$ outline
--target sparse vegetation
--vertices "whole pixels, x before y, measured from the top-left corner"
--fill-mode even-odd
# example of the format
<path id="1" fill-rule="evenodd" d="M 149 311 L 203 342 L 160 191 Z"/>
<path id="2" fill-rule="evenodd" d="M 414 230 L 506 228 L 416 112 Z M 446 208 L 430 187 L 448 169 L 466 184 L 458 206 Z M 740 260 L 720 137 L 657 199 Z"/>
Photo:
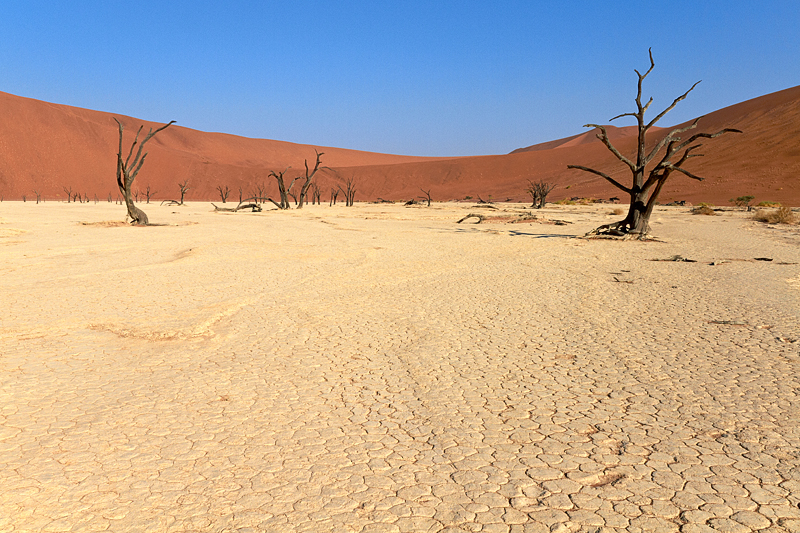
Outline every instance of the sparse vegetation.
<path id="1" fill-rule="evenodd" d="M 621 221 L 601 226 L 588 235 L 605 235 L 640 239 L 645 238 L 649 231 L 649 220 L 661 189 L 673 171 L 681 173 L 688 177 L 700 181 L 704 180 L 682 167 L 689 159 L 701 155 L 693 152 L 702 146 L 695 142 L 702 138 L 711 139 L 730 132 L 742 133 L 739 129 L 725 128 L 714 133 L 695 133 L 684 140 L 680 135 L 697 127 L 700 118 L 694 120 L 689 126 L 674 128 L 648 151 L 646 139 L 647 132 L 693 90 L 699 82 L 694 85 L 648 123 L 644 121 L 645 113 L 653 102 L 651 97 L 646 104 L 642 104 L 642 86 L 645 79 L 654 68 L 654 60 L 650 49 L 650 68 L 643 74 L 635 70 L 638 77 L 638 87 L 636 99 L 637 112 L 631 113 L 624 113 L 612 118 L 611 121 L 623 117 L 634 117 L 638 125 L 638 136 L 637 151 L 635 160 L 630 159 L 621 153 L 611 142 L 606 127 L 596 124 L 585 125 L 599 130 L 597 137 L 617 159 L 628 167 L 632 176 L 632 183 L 630 187 L 623 185 L 604 172 L 579 165 L 568 165 L 568 168 L 580 170 L 600 176 L 630 196 L 630 205 L 627 216 Z M 648 170 L 647 165 L 655 159 L 663 149 L 665 150 L 659 161 Z"/>
<path id="2" fill-rule="evenodd" d="M 745 195 L 734 198 L 730 199 L 729 202 L 734 204 L 735 206 L 743 208 L 750 208 L 750 203 L 756 198 L 751 195 Z"/>
<path id="3" fill-rule="evenodd" d="M 754 220 L 770 224 L 798 224 L 798 218 L 790 207 L 783 206 L 771 211 L 759 209 L 752 215 Z"/>
<path id="4" fill-rule="evenodd" d="M 768 201 L 762 201 L 757 204 L 756 203 L 756 207 L 781 207 L 782 204 L 780 202 Z"/>
<path id="5" fill-rule="evenodd" d="M 717 214 L 714 209 L 707 204 L 702 203 L 692 208 L 691 213 L 695 215 L 706 215 L 713 216 Z"/>

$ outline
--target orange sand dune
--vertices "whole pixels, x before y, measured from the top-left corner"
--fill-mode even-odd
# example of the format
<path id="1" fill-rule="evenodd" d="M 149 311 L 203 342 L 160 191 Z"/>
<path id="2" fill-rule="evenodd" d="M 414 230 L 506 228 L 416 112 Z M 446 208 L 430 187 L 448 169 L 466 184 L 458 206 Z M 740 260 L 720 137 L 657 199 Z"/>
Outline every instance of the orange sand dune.
<path id="1" fill-rule="evenodd" d="M 317 175 L 326 201 L 331 189 L 347 179 L 355 180 L 357 201 L 404 200 L 421 195 L 420 189 L 430 190 L 434 200 L 463 199 L 468 196 L 499 200 L 525 200 L 527 179 L 557 183 L 550 199 L 578 196 L 605 198 L 624 194 L 601 178 L 565 167 L 572 163 L 599 169 L 628 184 L 626 170 L 589 130 L 574 136 L 521 149 L 505 155 L 446 158 L 408 157 L 323 147 L 323 164 L 333 169 Z M 800 86 L 739 103 L 703 116 L 696 131 L 713 131 L 726 127 L 741 129 L 744 134 L 731 134 L 705 142 L 702 151 L 706 157 L 692 159 L 685 167 L 707 180 L 700 182 L 674 174 L 660 195 L 662 201 L 683 200 L 726 205 L 731 197 L 749 194 L 759 199 L 800 206 Z M 49 199 L 64 199 L 63 186 L 102 199 L 117 195 L 114 177 L 118 133 L 111 114 L 58 105 L 0 93 L 0 109 L 4 115 L 0 123 L 0 195 L 7 199 L 32 198 L 35 189 Z M 150 155 L 133 189 L 144 190 L 149 184 L 158 199 L 178 197 L 178 182 L 189 179 L 188 200 L 218 200 L 216 186 L 228 186 L 232 191 L 230 198 L 238 200 L 240 186 L 245 195 L 262 183 L 273 196 L 278 191 L 268 172 L 292 166 L 288 174 L 295 175 L 302 171 L 304 158 L 313 163 L 315 146 L 202 132 L 173 125 L 148 144 Z M 636 139 L 633 127 L 609 128 L 612 141 L 624 154 L 634 154 Z M 127 145 L 142 121 L 121 116 L 126 128 Z M 668 132 L 669 128 L 653 129 L 653 141 Z M 145 122 L 145 129 L 159 124 Z"/>

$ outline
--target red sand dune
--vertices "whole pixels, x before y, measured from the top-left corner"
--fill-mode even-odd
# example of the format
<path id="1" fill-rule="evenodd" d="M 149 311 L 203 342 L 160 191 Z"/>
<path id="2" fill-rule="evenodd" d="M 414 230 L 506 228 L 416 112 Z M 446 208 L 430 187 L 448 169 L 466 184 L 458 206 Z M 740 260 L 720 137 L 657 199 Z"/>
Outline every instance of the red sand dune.
<path id="1" fill-rule="evenodd" d="M 404 200 L 421 195 L 420 188 L 430 190 L 434 200 L 463 199 L 467 196 L 526 202 L 527 179 L 557 183 L 550 200 L 568 197 L 624 198 L 624 194 L 603 179 L 587 173 L 566 168 L 567 164 L 578 164 L 602 170 L 628 185 L 627 169 L 594 137 L 594 132 L 588 131 L 574 136 L 512 151 L 505 155 L 447 158 L 408 157 L 323 147 L 323 164 L 333 169 L 317 175 L 326 201 L 332 187 L 352 177 L 357 187 L 356 201 L 383 199 Z M 34 189 L 48 199 L 65 199 L 64 187 L 102 199 L 117 195 L 115 179 L 117 127 L 112 114 L 64 106 L 0 93 L 0 196 L 6 199 L 34 198 Z M 730 197 L 751 194 L 758 200 L 779 201 L 789 205 L 800 206 L 800 86 L 739 103 L 703 116 L 697 131 L 714 131 L 726 127 L 741 129 L 744 134 L 730 134 L 704 142 L 703 157 L 690 160 L 685 168 L 707 179 L 701 183 L 674 173 L 661 193 L 661 201 L 682 200 L 727 205 Z M 257 183 L 266 185 L 271 196 L 278 191 L 268 172 L 292 166 L 287 175 L 301 173 L 304 159 L 313 164 L 315 146 L 202 132 L 173 125 L 148 143 L 149 157 L 133 187 L 143 191 L 149 184 L 158 199 L 178 197 L 178 183 L 188 179 L 190 187 L 186 200 L 220 200 L 215 188 L 219 185 L 231 188 L 230 200 L 238 200 L 240 186 L 247 195 Z M 635 128 L 624 127 L 608 129 L 613 142 L 625 155 L 635 153 Z M 139 126 L 154 127 L 161 125 L 119 116 L 125 127 L 127 147 Z M 669 132 L 669 128 L 653 130 L 653 140 Z"/>

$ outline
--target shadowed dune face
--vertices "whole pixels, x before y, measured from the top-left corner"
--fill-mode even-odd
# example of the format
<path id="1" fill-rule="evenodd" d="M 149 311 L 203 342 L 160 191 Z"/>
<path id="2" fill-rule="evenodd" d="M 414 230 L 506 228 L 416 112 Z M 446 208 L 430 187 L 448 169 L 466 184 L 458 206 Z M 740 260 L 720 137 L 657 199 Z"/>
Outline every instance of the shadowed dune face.
<path id="1" fill-rule="evenodd" d="M 133 188 L 143 191 L 150 185 L 156 199 L 179 197 L 178 183 L 188 179 L 190 187 L 186 200 L 218 200 L 217 185 L 230 188 L 230 200 L 238 200 L 240 187 L 245 197 L 261 183 L 272 196 L 278 191 L 268 172 L 288 168 L 287 177 L 302 174 L 304 158 L 313 164 L 315 148 L 325 153 L 322 164 L 331 168 L 317 176 L 325 201 L 332 188 L 350 178 L 356 182 L 356 201 L 383 199 L 404 200 L 421 195 L 420 188 L 430 190 L 434 200 L 463 199 L 467 196 L 524 201 L 527 179 L 557 183 L 549 199 L 623 196 L 622 192 L 596 176 L 566 168 L 569 163 L 589 166 L 605 172 L 624 183 L 630 181 L 626 170 L 589 131 L 567 138 L 519 149 L 505 155 L 446 158 L 428 158 L 382 154 L 202 132 L 173 125 L 148 144 L 150 155 Z M 114 177 L 118 136 L 112 114 L 58 105 L 0 93 L 0 107 L 5 117 L 0 123 L 0 193 L 5 199 L 33 198 L 36 189 L 48 199 L 65 199 L 64 187 L 100 200 L 118 197 Z M 726 127 L 740 129 L 744 134 L 730 134 L 706 142 L 700 151 L 705 157 L 692 159 L 686 167 L 707 180 L 700 182 L 675 174 L 661 192 L 661 201 L 684 200 L 725 205 L 731 197 L 743 195 L 800 206 L 800 143 L 800 86 L 715 111 L 702 118 L 696 131 L 712 132 Z M 610 128 L 612 142 L 625 154 L 635 154 L 636 132 L 633 126 Z M 126 129 L 125 146 L 129 146 L 140 124 L 145 130 L 160 125 L 120 116 Z M 655 142 L 670 129 L 654 129 L 650 142 Z"/>

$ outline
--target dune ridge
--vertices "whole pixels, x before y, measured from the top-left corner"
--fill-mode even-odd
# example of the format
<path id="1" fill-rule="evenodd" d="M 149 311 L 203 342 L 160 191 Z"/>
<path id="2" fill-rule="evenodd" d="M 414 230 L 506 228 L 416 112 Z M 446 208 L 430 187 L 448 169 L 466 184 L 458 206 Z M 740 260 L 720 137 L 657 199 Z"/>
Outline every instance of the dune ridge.
<path id="1" fill-rule="evenodd" d="M 430 190 L 434 200 L 449 200 L 480 196 L 485 199 L 525 201 L 527 180 L 543 180 L 557 184 L 550 198 L 589 197 L 608 198 L 622 193 L 601 178 L 566 168 L 569 163 L 593 167 L 625 182 L 627 171 L 588 130 L 573 136 L 515 150 L 508 154 L 461 157 L 419 157 L 385 154 L 204 132 L 173 125 L 148 144 L 150 155 L 133 188 L 143 191 L 150 185 L 156 200 L 178 197 L 178 183 L 188 179 L 190 186 L 186 200 L 219 200 L 217 186 L 230 187 L 230 200 L 238 200 L 240 187 L 245 198 L 260 183 L 273 195 L 278 191 L 268 172 L 292 167 L 287 175 L 300 174 L 305 158 L 313 162 L 315 149 L 324 152 L 323 164 L 331 168 L 318 178 L 326 202 L 331 189 L 351 178 L 357 185 L 356 201 L 405 200 L 421 195 L 420 189 Z M 118 138 L 114 114 L 54 104 L 0 92 L 0 162 L 0 196 L 7 200 L 34 199 L 34 189 L 50 200 L 65 199 L 64 187 L 100 200 L 117 196 L 114 174 Z M 726 205 L 731 197 L 749 194 L 760 200 L 779 201 L 789 205 L 800 205 L 800 145 L 800 85 L 711 112 L 701 119 L 697 131 L 715 131 L 724 127 L 740 129 L 743 134 L 730 134 L 704 143 L 704 157 L 691 160 L 690 171 L 707 179 L 701 182 L 678 176 L 671 178 L 662 192 L 661 201 L 682 200 Z M 634 153 L 636 139 L 634 126 L 610 128 L 613 143 L 624 153 Z M 118 115 L 125 127 L 128 146 L 139 126 L 158 127 L 155 123 Z M 654 128 L 651 142 L 656 142 L 670 128 Z"/>

